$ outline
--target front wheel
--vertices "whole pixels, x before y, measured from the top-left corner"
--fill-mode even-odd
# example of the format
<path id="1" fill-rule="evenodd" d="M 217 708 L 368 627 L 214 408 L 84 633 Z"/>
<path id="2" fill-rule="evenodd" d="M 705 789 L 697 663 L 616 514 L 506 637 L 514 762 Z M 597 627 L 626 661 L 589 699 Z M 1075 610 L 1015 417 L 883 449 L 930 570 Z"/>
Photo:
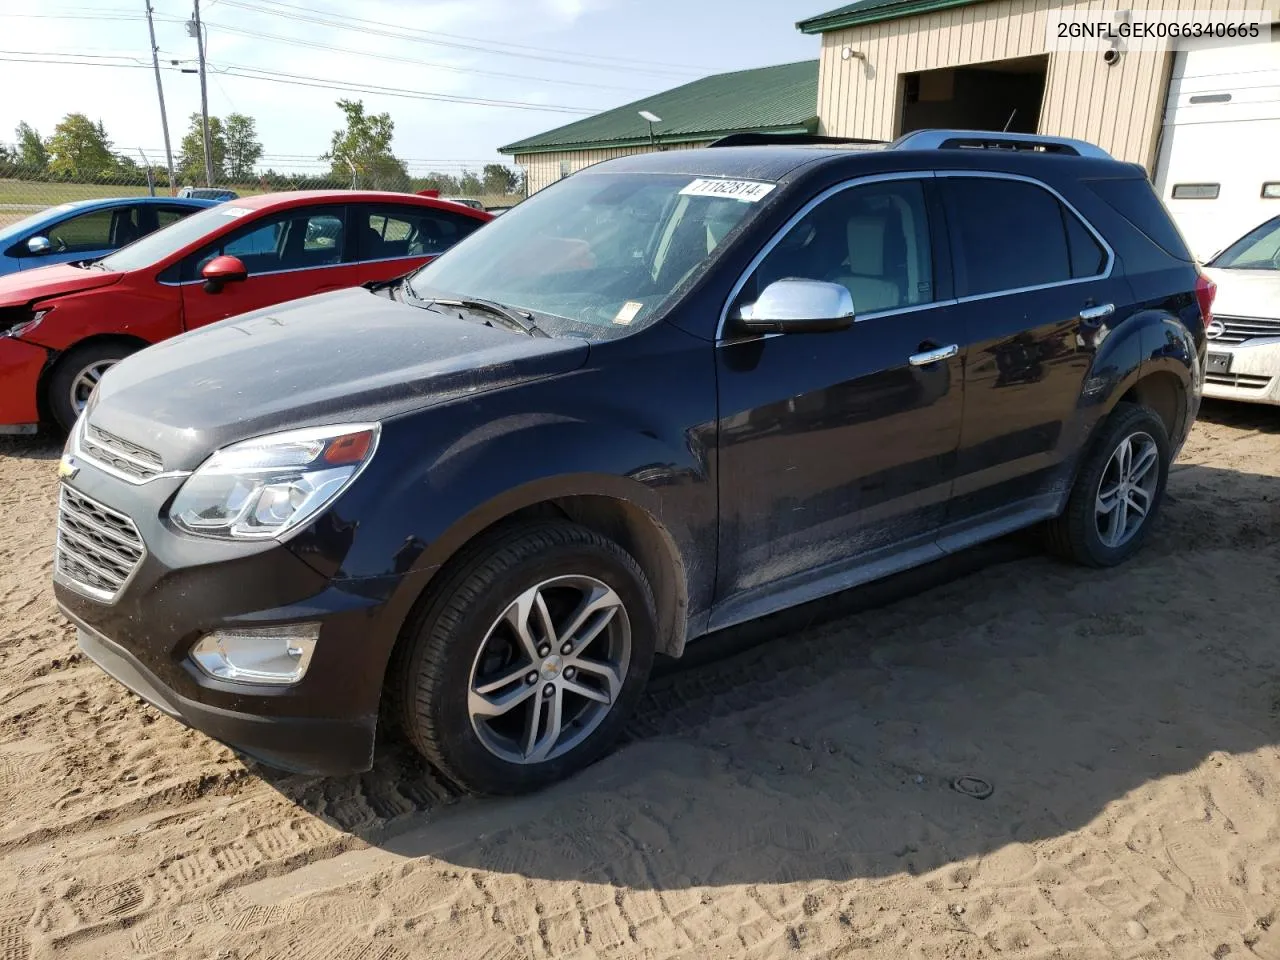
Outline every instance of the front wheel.
<path id="1" fill-rule="evenodd" d="M 578 524 L 555 522 L 514 529 L 475 554 L 447 580 L 417 622 L 388 681 L 398 685 L 400 722 L 411 741 L 433 764 L 463 788 L 478 793 L 516 793 L 538 788 L 573 773 L 601 756 L 615 740 L 642 693 L 655 654 L 656 618 L 651 588 L 636 561 L 617 544 Z"/>
<path id="2" fill-rule="evenodd" d="M 1089 566 L 1109 568 L 1133 556 L 1147 536 L 1164 497 L 1171 456 L 1167 432 L 1161 419 L 1149 408 L 1127 403 L 1119 405 L 1102 427 L 1083 464 L 1063 514 L 1048 524 L 1048 543 L 1055 553 Z"/>
<path id="3" fill-rule="evenodd" d="M 138 348 L 125 343 L 114 341 L 87 343 L 72 349 L 63 355 L 48 379 L 47 398 L 49 412 L 64 431 L 69 433 L 104 373 Z"/>

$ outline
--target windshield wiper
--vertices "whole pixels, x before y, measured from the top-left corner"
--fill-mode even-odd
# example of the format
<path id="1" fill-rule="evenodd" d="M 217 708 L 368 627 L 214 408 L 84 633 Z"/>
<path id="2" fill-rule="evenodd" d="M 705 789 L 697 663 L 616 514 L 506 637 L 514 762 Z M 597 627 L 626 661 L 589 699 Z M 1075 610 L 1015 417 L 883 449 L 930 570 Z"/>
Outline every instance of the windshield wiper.
<path id="1" fill-rule="evenodd" d="M 435 298 L 427 302 L 446 306 L 484 312 L 504 320 L 508 326 L 513 327 L 531 336 L 549 337 L 549 334 L 536 324 L 529 313 L 505 306 L 495 301 L 476 298 L 459 299 L 453 298 Z"/>

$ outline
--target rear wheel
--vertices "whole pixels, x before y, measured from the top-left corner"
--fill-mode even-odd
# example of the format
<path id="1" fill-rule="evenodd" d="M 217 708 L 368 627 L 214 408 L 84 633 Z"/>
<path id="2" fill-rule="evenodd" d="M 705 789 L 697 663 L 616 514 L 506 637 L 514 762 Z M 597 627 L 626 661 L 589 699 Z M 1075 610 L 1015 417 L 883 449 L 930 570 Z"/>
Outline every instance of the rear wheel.
<path id="1" fill-rule="evenodd" d="M 640 697 L 652 663 L 657 627 L 649 583 L 633 558 L 617 544 L 577 524 L 554 522 L 515 529 L 471 556 L 424 609 L 389 680 L 399 687 L 399 719 L 410 740 L 429 760 L 463 788 L 480 793 L 515 793 L 533 789 L 569 775 L 601 756 L 616 738 Z"/>
<path id="2" fill-rule="evenodd" d="M 140 348 L 120 341 L 90 342 L 74 348 L 63 355 L 48 379 L 47 400 L 49 411 L 62 429 L 69 432 L 88 401 L 94 389 L 106 370 Z"/>
<path id="3" fill-rule="evenodd" d="M 1063 514 L 1048 524 L 1048 543 L 1055 553 L 1089 566 L 1106 567 L 1121 563 L 1141 548 L 1162 502 L 1170 463 L 1170 447 L 1164 423 L 1151 409 L 1127 402 L 1118 406 L 1101 430 L 1082 467 Z"/>

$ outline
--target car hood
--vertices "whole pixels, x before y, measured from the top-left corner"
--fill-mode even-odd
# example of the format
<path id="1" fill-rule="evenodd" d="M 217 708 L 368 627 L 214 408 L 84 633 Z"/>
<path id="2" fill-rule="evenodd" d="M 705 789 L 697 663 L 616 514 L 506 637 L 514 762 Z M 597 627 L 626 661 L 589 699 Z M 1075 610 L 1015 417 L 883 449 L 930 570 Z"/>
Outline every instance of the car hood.
<path id="1" fill-rule="evenodd" d="M 124 360 L 109 371 L 97 388 L 89 423 L 159 454 L 166 470 L 192 470 L 215 449 L 235 441 L 276 431 L 320 424 L 376 420 L 480 392 L 577 369 L 585 362 L 590 348 L 584 340 L 537 337 L 400 303 L 359 287 L 315 296 L 233 318 L 160 343 Z"/>
<path id="2" fill-rule="evenodd" d="M 1214 315 L 1280 319 L 1280 271 L 1270 270 L 1244 270 L 1213 268 L 1207 268 L 1203 271 L 1218 286 L 1212 309 Z"/>
<path id="3" fill-rule="evenodd" d="M 0 277 L 0 307 L 24 305 L 33 301 L 83 291 L 116 283 L 124 274 L 96 269 L 84 269 L 64 264 L 58 264 L 31 270 L 26 270 Z"/>

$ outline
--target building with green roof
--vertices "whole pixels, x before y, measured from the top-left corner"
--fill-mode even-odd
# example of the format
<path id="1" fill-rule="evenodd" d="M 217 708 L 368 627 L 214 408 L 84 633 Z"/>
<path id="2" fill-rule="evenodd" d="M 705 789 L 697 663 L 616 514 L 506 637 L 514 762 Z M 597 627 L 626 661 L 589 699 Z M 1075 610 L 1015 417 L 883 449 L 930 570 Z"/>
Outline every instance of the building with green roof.
<path id="1" fill-rule="evenodd" d="M 699 147 L 728 134 L 742 132 L 785 133 L 814 133 L 817 129 L 818 61 L 806 61 L 713 75 L 501 147 L 500 152 L 511 155 L 526 173 L 529 192 L 534 192 L 581 168 L 609 158 L 653 150 Z M 660 119 L 652 124 L 641 116 L 642 111 Z"/>

